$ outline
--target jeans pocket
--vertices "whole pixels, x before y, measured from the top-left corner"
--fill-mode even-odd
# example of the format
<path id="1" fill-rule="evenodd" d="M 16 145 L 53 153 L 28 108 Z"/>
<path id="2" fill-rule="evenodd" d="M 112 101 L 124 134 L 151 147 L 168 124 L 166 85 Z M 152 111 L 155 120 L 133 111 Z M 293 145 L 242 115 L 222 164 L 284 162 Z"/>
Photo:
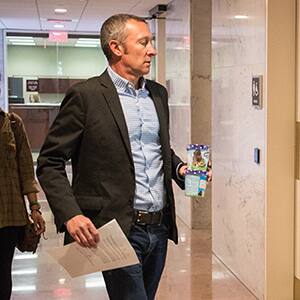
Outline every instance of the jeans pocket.
<path id="1" fill-rule="evenodd" d="M 121 278 L 129 276 L 138 276 L 142 274 L 142 266 L 140 263 L 135 265 L 120 268 L 112 270 L 106 271 L 103 272 L 107 275 L 107 276 Z"/>

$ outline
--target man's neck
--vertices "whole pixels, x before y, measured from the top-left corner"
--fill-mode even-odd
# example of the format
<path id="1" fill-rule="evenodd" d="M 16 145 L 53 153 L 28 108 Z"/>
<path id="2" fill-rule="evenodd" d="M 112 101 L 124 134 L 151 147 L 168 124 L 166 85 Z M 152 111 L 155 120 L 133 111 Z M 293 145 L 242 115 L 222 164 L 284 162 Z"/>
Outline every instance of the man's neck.
<path id="1" fill-rule="evenodd" d="M 140 88 L 139 87 L 140 79 L 142 76 L 134 76 L 136 75 L 129 73 L 131 72 L 127 72 L 127 70 L 123 68 L 121 68 L 117 65 L 110 65 L 110 68 L 116 73 L 123 78 L 127 80 L 133 84 L 136 89 Z"/>

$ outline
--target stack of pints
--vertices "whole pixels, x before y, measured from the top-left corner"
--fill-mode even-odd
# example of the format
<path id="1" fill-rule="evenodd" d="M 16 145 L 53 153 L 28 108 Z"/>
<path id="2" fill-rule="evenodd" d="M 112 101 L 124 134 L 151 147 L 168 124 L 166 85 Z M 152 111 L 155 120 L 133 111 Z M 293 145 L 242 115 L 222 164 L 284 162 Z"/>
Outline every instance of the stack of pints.
<path id="1" fill-rule="evenodd" d="M 199 196 L 203 197 L 205 193 L 207 182 L 207 174 L 210 151 L 210 147 L 206 145 L 196 144 L 189 144 L 187 147 L 188 164 L 188 168 L 186 172 L 185 179 L 185 192 L 186 196 Z"/>

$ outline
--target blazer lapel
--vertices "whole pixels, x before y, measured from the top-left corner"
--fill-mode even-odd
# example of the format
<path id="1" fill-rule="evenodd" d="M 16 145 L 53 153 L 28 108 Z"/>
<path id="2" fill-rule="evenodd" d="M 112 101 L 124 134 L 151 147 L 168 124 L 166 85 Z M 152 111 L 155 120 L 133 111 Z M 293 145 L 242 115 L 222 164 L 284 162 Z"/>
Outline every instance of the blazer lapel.
<path id="1" fill-rule="evenodd" d="M 129 138 L 128 130 L 123 112 L 121 105 L 120 100 L 115 87 L 107 71 L 107 69 L 99 78 L 101 84 L 103 88 L 102 89 L 104 96 L 105 99 L 108 105 L 117 125 L 120 131 L 121 136 L 124 143 L 131 162 L 133 165 L 133 161 L 131 149 Z"/>

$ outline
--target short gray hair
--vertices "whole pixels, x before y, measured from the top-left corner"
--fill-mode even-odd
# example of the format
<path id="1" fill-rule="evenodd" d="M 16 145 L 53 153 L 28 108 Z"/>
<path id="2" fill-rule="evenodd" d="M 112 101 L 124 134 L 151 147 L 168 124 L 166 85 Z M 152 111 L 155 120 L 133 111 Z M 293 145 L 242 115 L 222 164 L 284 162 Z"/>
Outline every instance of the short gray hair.
<path id="1" fill-rule="evenodd" d="M 103 24 L 100 31 L 100 38 L 102 50 L 108 61 L 110 60 L 112 56 L 112 52 L 109 46 L 109 42 L 112 40 L 115 40 L 121 43 L 123 43 L 127 37 L 125 27 L 126 23 L 130 20 L 133 20 L 146 23 L 145 19 L 142 18 L 135 15 L 127 14 L 117 14 L 108 18 Z"/>

